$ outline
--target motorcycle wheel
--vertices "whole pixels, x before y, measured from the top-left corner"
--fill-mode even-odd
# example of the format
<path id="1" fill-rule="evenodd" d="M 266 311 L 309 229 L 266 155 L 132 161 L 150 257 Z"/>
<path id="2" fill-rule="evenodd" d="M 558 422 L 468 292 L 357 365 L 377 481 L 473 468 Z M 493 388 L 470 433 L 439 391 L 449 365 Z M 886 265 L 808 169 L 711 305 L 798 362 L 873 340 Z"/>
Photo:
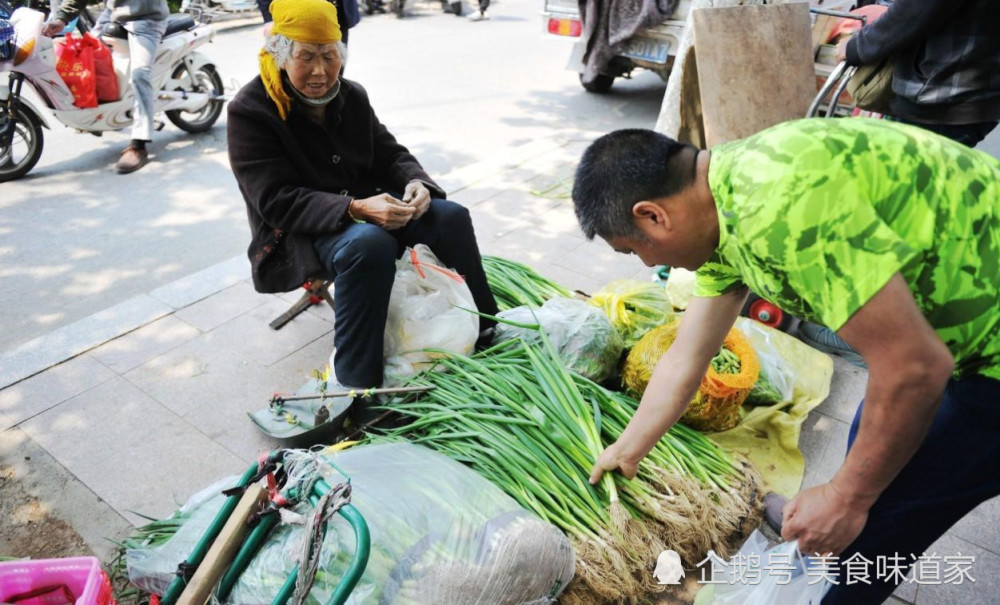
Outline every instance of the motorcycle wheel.
<path id="1" fill-rule="evenodd" d="M 14 131 L 11 144 L 0 147 L 0 183 L 21 178 L 33 168 L 41 156 L 43 144 L 42 124 L 34 114 L 19 103 L 15 101 L 12 114 L 6 118 L 14 121 Z"/>
<path id="2" fill-rule="evenodd" d="M 405 0 L 391 0 L 391 4 L 392 10 L 395 14 L 397 18 L 404 18 L 405 14 Z"/>
<path id="3" fill-rule="evenodd" d="M 451 2 L 450 4 L 451 12 L 456 16 L 462 16 L 463 12 L 463 3 L 460 1 L 456 2 Z"/>
<path id="4" fill-rule="evenodd" d="M 210 101 L 210 102 L 198 111 L 192 112 L 181 110 L 169 110 L 165 112 L 168 119 L 179 128 L 190 133 L 197 133 L 204 132 L 210 129 L 220 116 L 223 108 L 223 100 Z M 204 65 L 194 72 L 196 82 L 192 83 L 189 74 L 184 81 L 184 86 L 176 90 L 214 94 L 221 94 L 224 89 L 224 85 L 217 71 L 211 65 Z M 178 79 L 184 78 L 188 70 L 183 65 L 179 65 L 175 70 L 172 77 Z"/>

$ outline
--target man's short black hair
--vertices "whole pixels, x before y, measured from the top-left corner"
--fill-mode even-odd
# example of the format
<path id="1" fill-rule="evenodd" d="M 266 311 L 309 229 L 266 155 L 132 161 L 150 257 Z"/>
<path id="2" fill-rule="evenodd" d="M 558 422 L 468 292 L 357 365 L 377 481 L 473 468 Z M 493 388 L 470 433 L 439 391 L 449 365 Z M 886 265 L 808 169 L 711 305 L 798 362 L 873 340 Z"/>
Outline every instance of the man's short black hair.
<path id="1" fill-rule="evenodd" d="M 621 237 L 638 237 L 640 233 L 633 220 L 632 209 L 637 202 L 671 196 L 683 190 L 694 182 L 698 149 L 691 145 L 678 142 L 654 131 L 642 129 L 628 129 L 614 131 L 599 138 L 585 151 L 576 171 L 572 195 L 578 220 L 587 238 L 592 240 L 596 234 L 606 238 Z"/>

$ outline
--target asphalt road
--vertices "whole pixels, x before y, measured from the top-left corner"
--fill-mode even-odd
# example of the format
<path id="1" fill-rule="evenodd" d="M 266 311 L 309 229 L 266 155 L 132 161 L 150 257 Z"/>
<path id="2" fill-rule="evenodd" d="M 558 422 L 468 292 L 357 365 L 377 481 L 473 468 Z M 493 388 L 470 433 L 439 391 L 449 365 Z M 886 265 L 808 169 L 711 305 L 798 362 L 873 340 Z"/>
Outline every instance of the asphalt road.
<path id="1" fill-rule="evenodd" d="M 45 131 L 45 149 L 39 164 L 25 179 L 0 185 L 0 324 L 4 338 L 0 350 L 6 350 L 154 288 L 243 253 L 249 236 L 243 203 L 227 164 L 225 118 L 205 135 L 187 135 L 170 124 L 154 136 L 151 164 L 135 174 L 121 176 L 112 172 L 119 153 L 127 144 L 127 133 L 110 133 L 100 138 L 63 128 L 49 116 L 52 130 Z M 542 34 L 539 0 L 500 0 L 491 7 L 492 21 L 474 23 L 442 12 L 438 2 L 413 2 L 405 19 L 386 14 L 367 17 L 352 31 L 346 76 L 365 85 L 380 118 L 435 177 L 476 162 L 503 159 L 512 148 L 562 133 L 654 126 L 665 85 L 649 72 L 616 84 L 613 95 L 597 96 L 583 92 L 574 74 L 564 69 L 571 45 Z M 257 75 L 256 57 L 261 41 L 258 25 L 224 30 L 202 51 L 215 62 L 228 88 L 236 89 Z"/>

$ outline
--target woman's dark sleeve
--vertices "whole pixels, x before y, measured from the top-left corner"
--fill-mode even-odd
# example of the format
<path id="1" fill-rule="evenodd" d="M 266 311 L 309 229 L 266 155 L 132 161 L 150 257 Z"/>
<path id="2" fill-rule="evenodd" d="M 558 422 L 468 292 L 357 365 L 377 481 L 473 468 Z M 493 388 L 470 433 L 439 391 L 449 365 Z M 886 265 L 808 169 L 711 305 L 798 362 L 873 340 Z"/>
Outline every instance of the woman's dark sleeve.
<path id="1" fill-rule="evenodd" d="M 310 234 L 332 233 L 342 227 L 351 197 L 303 187 L 296 183 L 298 172 L 294 163 L 287 158 L 285 146 L 292 143 L 289 135 L 279 134 L 277 118 L 273 116 L 263 116 L 235 100 L 229 106 L 227 133 L 231 167 L 247 204 L 269 225 L 287 232 Z"/>

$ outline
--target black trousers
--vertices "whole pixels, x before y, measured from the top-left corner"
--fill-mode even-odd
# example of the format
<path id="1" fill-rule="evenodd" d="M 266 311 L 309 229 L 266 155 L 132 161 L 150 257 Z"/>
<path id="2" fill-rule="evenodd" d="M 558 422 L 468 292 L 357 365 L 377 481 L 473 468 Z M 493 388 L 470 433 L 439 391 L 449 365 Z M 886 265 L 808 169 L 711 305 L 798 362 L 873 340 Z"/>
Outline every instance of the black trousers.
<path id="1" fill-rule="evenodd" d="M 428 245 L 442 263 L 465 277 L 479 311 L 492 315 L 497 314 L 497 305 L 487 282 L 468 209 L 451 201 L 434 199 L 425 215 L 400 229 L 391 231 L 366 223 L 352 224 L 337 233 L 316 238 L 314 247 L 327 272 L 323 277 L 334 280 L 335 332 L 334 343 L 336 350 L 333 366 L 340 385 L 357 388 L 377 387 L 382 384 L 384 334 L 390 295 L 395 275 L 395 263 L 406 247 L 420 243 Z M 480 330 L 491 327 L 495 322 L 481 318 Z"/>
<path id="2" fill-rule="evenodd" d="M 993 121 L 959 125 L 943 124 L 931 124 L 914 122 L 904 118 L 894 118 L 899 122 L 917 126 L 952 139 L 969 147 L 973 148 L 987 136 L 998 125 L 998 121 Z"/>

